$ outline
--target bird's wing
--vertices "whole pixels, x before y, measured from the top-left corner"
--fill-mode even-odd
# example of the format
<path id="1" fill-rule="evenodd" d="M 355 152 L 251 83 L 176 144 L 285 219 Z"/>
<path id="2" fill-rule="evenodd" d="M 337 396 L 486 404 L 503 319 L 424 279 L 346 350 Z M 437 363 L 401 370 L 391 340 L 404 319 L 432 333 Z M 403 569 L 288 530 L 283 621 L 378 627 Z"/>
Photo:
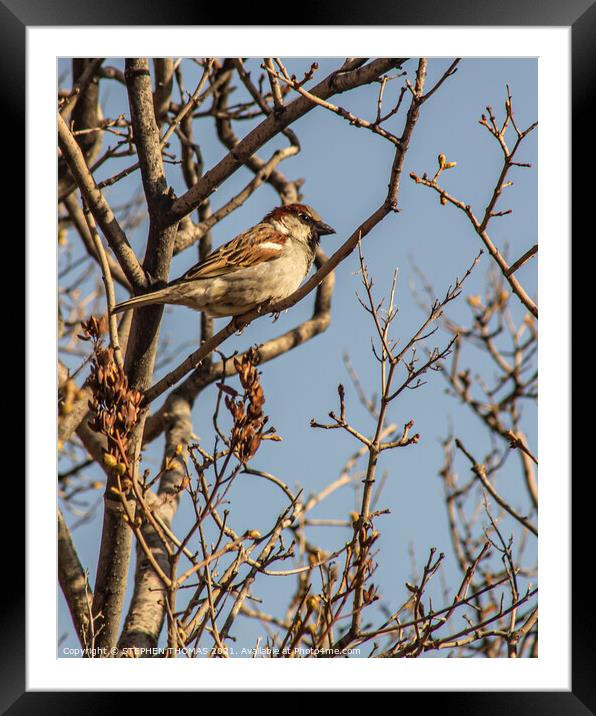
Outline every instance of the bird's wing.
<path id="1" fill-rule="evenodd" d="M 279 258 L 288 237 L 281 233 L 276 231 L 268 224 L 260 224 L 237 236 L 229 242 L 214 251 L 202 261 L 190 268 L 185 274 L 175 281 L 175 283 L 191 280 L 216 277 L 230 273 L 236 270 Z"/>

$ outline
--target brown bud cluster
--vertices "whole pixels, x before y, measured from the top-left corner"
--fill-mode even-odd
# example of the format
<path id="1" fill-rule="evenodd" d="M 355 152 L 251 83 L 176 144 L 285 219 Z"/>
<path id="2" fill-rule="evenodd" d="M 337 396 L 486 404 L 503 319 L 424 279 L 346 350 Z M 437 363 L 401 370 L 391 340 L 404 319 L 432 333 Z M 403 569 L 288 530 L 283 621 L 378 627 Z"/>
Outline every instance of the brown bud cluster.
<path id="1" fill-rule="evenodd" d="M 259 362 L 258 352 L 255 348 L 251 348 L 239 358 L 235 358 L 234 362 L 243 390 L 242 394 L 230 387 L 220 384 L 219 388 L 226 392 L 225 402 L 234 422 L 231 434 L 231 449 L 242 463 L 248 462 L 256 453 L 263 439 L 280 439 L 269 430 L 265 431 L 265 427 L 269 419 L 263 412 L 263 406 L 265 402 L 264 392 L 259 378 L 260 374 L 255 367 Z"/>
<path id="2" fill-rule="evenodd" d="M 101 336 L 103 332 L 101 321 L 93 316 L 87 321 L 82 323 L 83 333 L 79 337 L 83 340 L 93 341 L 93 356 L 91 360 L 91 370 L 88 383 L 92 391 L 92 398 L 88 403 L 94 417 L 88 422 L 91 429 L 106 436 L 108 443 L 108 454 L 117 459 L 114 467 L 117 469 L 122 463 L 120 462 L 127 450 L 129 434 L 138 420 L 142 395 L 141 391 L 129 389 L 127 376 L 119 368 L 115 361 L 112 347 L 104 348 Z M 109 465 L 109 459 L 104 462 Z M 124 471 L 120 468 L 119 473 Z"/>

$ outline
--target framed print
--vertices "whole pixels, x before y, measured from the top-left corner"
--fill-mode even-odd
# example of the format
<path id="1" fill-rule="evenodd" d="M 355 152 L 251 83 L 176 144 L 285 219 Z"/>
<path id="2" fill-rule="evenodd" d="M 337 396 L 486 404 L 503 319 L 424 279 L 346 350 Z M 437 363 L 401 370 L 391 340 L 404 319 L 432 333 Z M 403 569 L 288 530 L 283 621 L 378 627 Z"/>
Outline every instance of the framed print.
<path id="1" fill-rule="evenodd" d="M 510 3 L 506 28 L 496 7 L 408 8 L 317 7 L 304 26 L 254 22 L 242 9 L 233 26 L 180 7 L 83 7 L 69 3 L 25 8 L 6 0 L 0 5 L 5 98 L 26 124 L 26 229 L 27 422 L 26 535 L 14 532 L 8 552 L 25 566 L 27 593 L 7 589 L 3 617 L 7 659 L 2 671 L 4 709 L 29 713 L 38 699 L 57 711 L 105 709 L 112 690 L 388 690 L 432 694 L 442 707 L 471 712 L 594 712 L 592 611 L 586 574 L 592 550 L 585 529 L 593 489 L 588 478 L 571 493 L 571 130 L 575 173 L 589 166 L 587 104 L 593 93 L 594 9 L 588 1 L 563 8 Z M 576 176 L 573 209 L 579 218 L 590 181 Z"/>

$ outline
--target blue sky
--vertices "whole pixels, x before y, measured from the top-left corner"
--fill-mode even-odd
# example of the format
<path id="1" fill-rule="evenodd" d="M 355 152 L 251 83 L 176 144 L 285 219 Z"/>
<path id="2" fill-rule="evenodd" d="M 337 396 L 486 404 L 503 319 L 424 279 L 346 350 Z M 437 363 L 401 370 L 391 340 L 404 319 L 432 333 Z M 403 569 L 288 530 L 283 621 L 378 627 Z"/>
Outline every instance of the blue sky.
<path id="1" fill-rule="evenodd" d="M 469 59 L 463 59 L 456 72 L 423 107 L 406 159 L 399 200 L 400 213 L 388 216 L 363 242 L 363 252 L 378 296 L 385 294 L 398 267 L 398 315 L 392 336 L 405 342 L 425 318 L 413 295 L 412 285 L 421 286 L 413 267 L 420 266 L 440 296 L 464 273 L 482 246 L 461 211 L 440 205 L 437 194 L 409 180 L 409 171 L 434 173 L 440 152 L 458 166 L 442 175 L 445 188 L 480 212 L 486 204 L 501 166 L 501 154 L 496 142 L 478 122 L 488 103 L 501 118 L 509 83 L 517 122 L 523 129 L 537 119 L 537 61 L 533 59 Z M 355 298 L 361 289 L 356 252 L 337 269 L 331 327 L 320 336 L 261 368 L 267 413 L 284 442 L 263 444 L 252 465 L 277 475 L 292 488 L 299 484 L 307 494 L 316 492 L 337 477 L 346 459 L 359 446 L 342 431 L 319 431 L 308 427 L 312 417 L 325 423 L 328 411 L 337 408 L 337 384 L 345 384 L 348 419 L 365 434 L 375 426 L 359 402 L 342 360 L 347 353 L 367 392 L 378 392 L 378 371 L 369 346 L 374 326 Z M 481 459 L 490 446 L 486 433 L 470 411 L 445 394 L 445 380 L 432 372 L 421 389 L 405 392 L 392 406 L 389 418 L 400 426 L 412 419 L 421 437 L 419 444 L 383 454 L 378 473 L 388 475 L 378 507 L 392 511 L 376 521 L 381 535 L 375 579 L 389 608 L 400 606 L 405 597 L 404 582 L 412 579 L 412 551 L 420 571 L 432 546 L 446 553 L 443 575 L 451 589 L 457 589 L 459 576 L 451 550 L 439 471 L 442 461 L 441 441 L 450 429 Z M 322 247 L 330 254 L 381 202 L 385 194 L 394 149 L 386 140 L 354 126 L 318 107 L 293 125 L 303 150 L 278 167 L 290 178 L 304 177 L 304 201 L 314 206 L 338 234 L 323 238 Z M 533 163 L 530 169 L 514 168 L 510 177 L 514 182 L 497 208 L 511 208 L 513 213 L 490 223 L 491 239 L 514 260 L 537 241 L 537 132 L 525 140 L 518 161 Z M 229 492 L 234 530 L 268 530 L 283 503 L 279 493 L 258 477 L 241 475 Z M 251 324 L 241 336 L 232 336 L 221 348 L 228 355 L 284 332 L 311 315 L 312 295 L 273 322 L 266 316 Z M 280 199 L 266 184 L 240 209 L 214 227 L 214 245 L 219 245 L 260 220 Z M 169 351 L 182 344 L 180 360 L 198 344 L 199 315 L 184 307 L 167 307 L 160 338 Z M 89 569 L 93 584 L 101 524 L 101 509 L 94 519 L 75 529 L 74 537 L 83 565 Z M 267 600 L 269 612 L 281 607 L 295 588 L 294 578 L 258 578 L 252 592 Z M 193 411 L 194 432 L 208 448 L 213 442 L 211 417 L 216 391 L 213 385 L 199 396 Z M 450 305 L 448 315 L 469 320 L 466 296 L 482 293 L 491 259 L 485 253 L 458 300 Z M 365 118 L 375 117 L 378 86 L 372 85 L 332 100 Z M 311 517 L 345 518 L 355 506 L 353 489 L 348 486 L 318 507 Z M 514 504 L 525 504 L 517 460 L 510 458 L 499 475 L 497 486 Z M 194 127 L 208 169 L 226 154 L 206 119 Z M 109 117 L 126 111 L 124 87 L 104 81 L 102 100 Z M 330 551 L 342 545 L 350 534 L 346 528 L 313 528 L 311 539 Z M 106 191 L 109 202 L 118 206 L 141 190 L 138 172 Z M 242 168 L 211 198 L 214 209 L 223 204 L 253 177 Z M 260 629 L 248 620 L 238 620 L 233 632 L 240 646 L 253 646 Z M 68 634 L 61 647 L 77 645 L 64 601 L 60 596 L 59 635 Z M 492 370 L 480 352 L 469 349 L 464 358 L 468 367 L 491 378 Z M 173 260 L 170 277 L 178 276 L 198 259 L 194 246 Z M 537 293 L 536 261 L 531 261 L 517 275 L 531 296 Z M 144 453 L 144 468 L 159 470 L 163 441 L 156 440 Z M 536 406 L 525 405 L 524 431 L 536 451 Z M 190 504 L 183 499 L 173 527 L 181 535 L 192 518 Z M 439 78 L 452 60 L 430 59 L 427 86 Z M 143 222 L 128 236 L 140 255 L 143 251 L 147 224 Z M 311 64 L 312 58 L 285 60 L 287 68 L 299 77 Z M 184 190 L 178 166 L 167 165 L 168 179 L 179 195 Z M 283 137 L 269 142 L 258 154 L 265 159 L 287 142 Z M 319 59 L 318 79 L 338 66 L 337 59 Z M 403 128 L 404 109 L 387 124 L 396 135 Z M 387 106 L 395 101 L 400 83 L 391 82 L 386 91 Z M 444 346 L 448 337 L 439 331 L 427 344 Z M 241 137 L 255 124 L 244 121 L 234 127 Z M 459 459 L 456 466 L 463 480 L 469 473 L 469 465 Z M 130 163 L 130 159 L 111 165 L 102 179 Z M 197 75 L 188 73 L 186 89 L 192 91 Z M 412 79 L 416 64 L 410 60 L 404 67 Z M 535 544 L 529 545 L 526 560 L 531 565 Z M 232 101 L 245 98 L 239 87 Z M 248 62 L 257 75 L 258 60 Z M 516 318 L 524 313 L 512 302 Z M 71 232 L 70 243 L 76 247 L 76 237 Z M 61 61 L 59 73 L 69 66 Z M 159 378 L 171 365 L 155 374 Z"/>

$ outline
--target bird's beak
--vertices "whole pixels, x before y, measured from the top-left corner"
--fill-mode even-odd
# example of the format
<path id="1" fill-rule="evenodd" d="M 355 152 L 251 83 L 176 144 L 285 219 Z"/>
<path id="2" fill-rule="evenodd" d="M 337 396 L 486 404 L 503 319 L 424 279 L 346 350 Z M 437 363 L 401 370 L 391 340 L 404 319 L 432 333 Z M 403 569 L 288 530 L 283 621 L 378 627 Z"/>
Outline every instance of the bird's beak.
<path id="1" fill-rule="evenodd" d="M 316 223 L 316 229 L 318 234 L 321 235 L 333 234 L 337 231 L 324 222 L 320 221 Z"/>

